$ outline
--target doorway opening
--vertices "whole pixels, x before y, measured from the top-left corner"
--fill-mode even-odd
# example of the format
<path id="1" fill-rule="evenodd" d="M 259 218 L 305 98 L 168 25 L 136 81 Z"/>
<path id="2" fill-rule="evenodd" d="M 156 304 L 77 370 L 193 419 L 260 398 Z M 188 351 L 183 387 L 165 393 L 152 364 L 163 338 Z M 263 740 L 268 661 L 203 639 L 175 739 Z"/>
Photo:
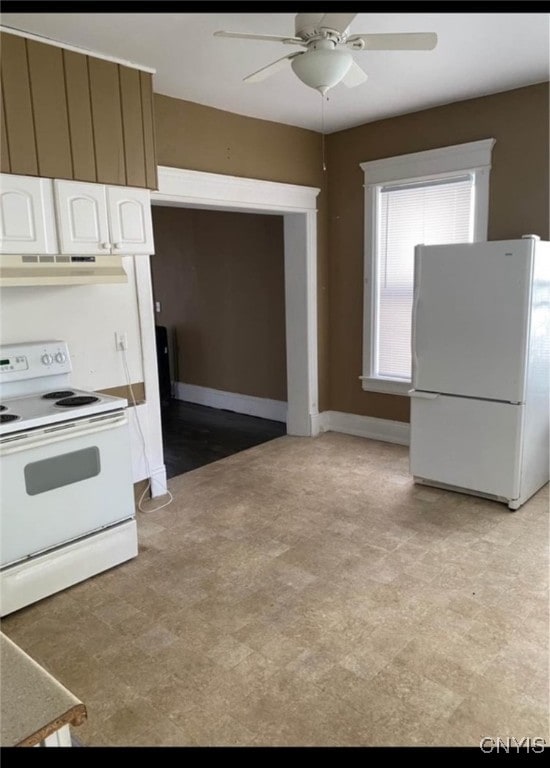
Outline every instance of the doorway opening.
<path id="1" fill-rule="evenodd" d="M 151 263 L 165 470 L 169 478 L 286 434 L 287 390 L 285 314 L 284 221 L 282 215 L 274 215 L 155 205 L 152 210 L 156 253 Z"/>
<path id="2" fill-rule="evenodd" d="M 284 216 L 284 258 L 287 401 L 286 421 L 288 435 L 311 436 L 319 435 L 317 336 L 317 219 L 316 200 L 320 190 L 312 187 L 158 166 L 158 191 L 150 193 L 152 205 L 272 214 Z M 156 497 L 166 493 L 166 473 L 164 462 L 159 385 L 156 360 L 155 321 L 150 264 L 155 256 L 136 259 L 136 286 L 141 334 L 146 401 L 143 406 L 146 413 L 145 429 L 150 471 L 145 475 L 141 464 L 139 473 L 142 477 L 151 476 L 151 496 Z"/>

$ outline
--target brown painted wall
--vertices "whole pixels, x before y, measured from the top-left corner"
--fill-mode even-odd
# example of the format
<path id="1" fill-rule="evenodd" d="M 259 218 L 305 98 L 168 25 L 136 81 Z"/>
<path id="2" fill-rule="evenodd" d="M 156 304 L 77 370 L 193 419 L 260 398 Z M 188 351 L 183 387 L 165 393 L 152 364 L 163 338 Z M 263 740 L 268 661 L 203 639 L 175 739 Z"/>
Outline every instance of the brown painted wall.
<path id="1" fill-rule="evenodd" d="M 153 206 L 153 221 L 156 251 L 152 261 L 154 296 L 161 304 L 161 312 L 156 315 L 157 323 L 168 327 L 171 338 L 171 349 L 176 351 L 171 373 L 174 380 L 231 392 L 286 401 L 286 368 L 283 217 L 277 216 Z"/>
<path id="2" fill-rule="evenodd" d="M 146 401 L 145 394 L 145 387 L 144 382 L 134 382 L 131 386 L 132 391 L 130 391 L 130 387 L 126 384 L 105 389 L 99 390 L 101 393 L 112 396 L 126 398 L 130 407 L 133 407 L 132 393 L 137 405 Z"/>
<path id="3" fill-rule="evenodd" d="M 321 150 L 321 135 L 315 132 L 277 123 L 252 118 L 161 95 L 155 94 L 155 125 L 157 161 L 161 165 L 317 187 L 322 190 L 318 198 L 318 326 L 319 352 L 319 409 L 329 409 L 328 384 L 328 266 L 326 242 L 327 213 Z"/>
<path id="4" fill-rule="evenodd" d="M 363 221 L 363 174 L 358 163 L 377 159 L 493 137 L 496 139 L 490 180 L 489 239 L 517 238 L 526 233 L 536 233 L 544 239 L 549 239 L 549 117 L 548 82 L 480 98 L 464 101 L 368 124 L 327 136 L 328 156 L 328 237 L 330 298 L 329 321 L 329 372 L 330 408 L 339 411 L 405 421 L 409 420 L 409 402 L 407 398 L 362 391 L 358 378 L 362 369 Z"/>

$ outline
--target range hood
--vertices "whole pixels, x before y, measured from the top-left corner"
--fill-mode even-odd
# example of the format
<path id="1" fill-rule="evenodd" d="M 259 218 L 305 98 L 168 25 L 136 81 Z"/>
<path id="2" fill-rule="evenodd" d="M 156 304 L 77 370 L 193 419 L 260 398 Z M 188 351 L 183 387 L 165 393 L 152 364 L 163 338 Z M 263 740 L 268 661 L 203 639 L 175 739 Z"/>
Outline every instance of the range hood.
<path id="1" fill-rule="evenodd" d="M 122 265 L 122 257 L 115 255 L 85 256 L 53 255 L 2 255 L 0 257 L 0 287 L 17 286 L 50 285 L 70 285 L 112 283 L 126 283 L 128 279 Z"/>

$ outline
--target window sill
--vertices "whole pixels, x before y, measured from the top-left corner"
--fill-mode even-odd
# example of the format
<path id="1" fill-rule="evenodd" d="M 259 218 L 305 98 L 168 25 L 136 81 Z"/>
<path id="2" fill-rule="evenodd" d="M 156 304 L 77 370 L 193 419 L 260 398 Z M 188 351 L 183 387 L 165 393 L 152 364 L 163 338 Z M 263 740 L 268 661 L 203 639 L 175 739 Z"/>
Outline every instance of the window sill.
<path id="1" fill-rule="evenodd" d="M 362 381 L 362 390 L 406 396 L 411 388 L 412 384 L 410 381 L 405 381 L 366 377 L 360 377 Z"/>

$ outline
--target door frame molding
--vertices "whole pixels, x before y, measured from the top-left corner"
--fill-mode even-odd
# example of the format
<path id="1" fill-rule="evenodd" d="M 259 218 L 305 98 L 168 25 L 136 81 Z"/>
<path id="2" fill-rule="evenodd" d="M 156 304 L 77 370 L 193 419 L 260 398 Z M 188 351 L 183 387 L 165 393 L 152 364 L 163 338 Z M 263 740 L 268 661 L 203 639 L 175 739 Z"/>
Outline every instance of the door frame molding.
<path id="1" fill-rule="evenodd" d="M 288 406 L 287 421 L 288 435 L 313 436 L 319 434 L 318 403 L 317 279 L 317 199 L 319 188 L 182 169 L 158 165 L 158 190 L 151 193 L 152 205 L 284 215 L 285 309 Z M 154 317 L 152 310 L 153 300 L 149 259 L 143 259 L 136 273 L 142 343 L 146 397 L 157 401 L 157 406 L 149 410 L 149 417 L 157 423 L 150 433 L 154 442 L 160 445 L 149 446 L 155 455 L 162 455 L 160 413 L 156 365 Z M 157 481 L 154 495 L 158 495 L 161 483 Z M 138 263 L 142 257 L 135 257 Z"/>

